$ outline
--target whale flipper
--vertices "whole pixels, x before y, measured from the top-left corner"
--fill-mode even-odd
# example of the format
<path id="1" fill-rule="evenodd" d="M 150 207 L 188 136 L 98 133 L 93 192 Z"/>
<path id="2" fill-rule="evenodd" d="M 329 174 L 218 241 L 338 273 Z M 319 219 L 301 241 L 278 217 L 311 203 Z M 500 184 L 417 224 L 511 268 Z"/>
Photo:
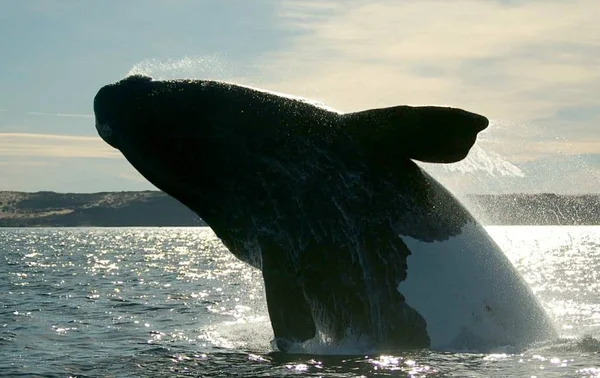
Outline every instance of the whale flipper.
<path id="1" fill-rule="evenodd" d="M 370 204 L 372 214 L 386 214 L 391 221 L 396 235 L 410 236 L 425 242 L 442 241 L 460 234 L 463 227 L 474 220 L 459 202 L 434 179 L 409 158 L 425 162 L 446 163 L 457 162 L 465 158 L 475 142 L 478 133 L 487 127 L 489 121 L 485 117 L 457 108 L 431 106 L 396 106 L 387 108 L 373 109 L 341 115 L 343 126 L 362 152 L 370 171 L 375 173 L 378 177 L 385 177 L 389 186 L 381 188 L 377 200 Z"/>
<path id="2" fill-rule="evenodd" d="M 262 259 L 263 263 L 262 268 L 268 311 L 278 348 L 283 351 L 287 351 L 291 343 L 305 341 L 313 338 L 316 333 L 315 323 L 305 297 L 303 288 L 296 275 L 295 270 L 287 260 L 285 251 L 282 251 L 271 243 L 265 248 L 266 241 L 262 241 L 261 246 L 263 253 Z"/>
<path id="3" fill-rule="evenodd" d="M 360 146 L 371 153 L 386 159 L 392 158 L 403 159 L 410 158 L 424 162 L 439 163 L 453 163 L 464 159 L 475 142 L 477 134 L 488 126 L 488 118 L 460 109 L 447 107 L 425 106 L 414 107 L 410 106 L 396 106 L 394 107 L 367 110 L 343 115 L 343 119 L 347 130 L 352 134 Z"/>

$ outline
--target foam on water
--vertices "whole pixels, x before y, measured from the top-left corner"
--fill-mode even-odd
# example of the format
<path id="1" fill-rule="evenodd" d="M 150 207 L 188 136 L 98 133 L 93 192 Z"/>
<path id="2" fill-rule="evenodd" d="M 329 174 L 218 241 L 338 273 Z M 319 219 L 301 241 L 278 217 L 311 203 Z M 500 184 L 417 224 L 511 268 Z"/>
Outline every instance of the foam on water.
<path id="1" fill-rule="evenodd" d="M 222 348 L 233 348 L 258 352 L 268 352 L 273 349 L 272 345 L 273 335 L 269 319 L 263 315 L 252 318 L 244 319 L 238 319 L 234 321 L 226 321 L 208 326 L 203 329 L 201 339 L 206 341 L 210 344 Z"/>

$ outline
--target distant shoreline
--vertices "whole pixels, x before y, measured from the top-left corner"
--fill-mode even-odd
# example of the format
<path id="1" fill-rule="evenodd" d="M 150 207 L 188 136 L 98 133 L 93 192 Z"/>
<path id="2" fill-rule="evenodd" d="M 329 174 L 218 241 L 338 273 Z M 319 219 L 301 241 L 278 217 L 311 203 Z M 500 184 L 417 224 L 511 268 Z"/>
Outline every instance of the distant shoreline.
<path id="1" fill-rule="evenodd" d="M 176 200 L 160 191 L 137 191 L 86 193 L 26 192 L 0 191 L 0 227 L 198 227 L 207 225 L 197 215 Z M 462 200 L 472 213 L 485 225 L 600 225 L 600 195 L 595 194 L 581 195 L 562 195 L 543 193 L 537 194 L 468 195 Z"/>

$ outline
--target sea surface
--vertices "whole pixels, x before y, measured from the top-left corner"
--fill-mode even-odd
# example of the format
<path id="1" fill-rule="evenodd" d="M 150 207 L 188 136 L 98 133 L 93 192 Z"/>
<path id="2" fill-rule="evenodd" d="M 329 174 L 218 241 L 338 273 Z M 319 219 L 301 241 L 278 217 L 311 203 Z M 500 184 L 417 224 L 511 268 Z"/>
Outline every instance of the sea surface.
<path id="1" fill-rule="evenodd" d="M 600 377 L 600 226 L 571 227 L 553 226 L 495 226 L 486 228 L 530 284 L 557 325 L 562 337 L 517 353 L 507 350 L 492 354 L 420 351 L 395 355 L 344 355 L 349 349 L 333 351 L 328 355 L 286 355 L 273 351 L 271 344 L 272 335 L 264 298 L 261 273 L 239 261 L 225 249 L 209 228 L 82 228 L 0 229 L 0 376 L 21 377 L 166 377 L 189 376 L 216 377 L 306 376 L 323 377 Z"/>

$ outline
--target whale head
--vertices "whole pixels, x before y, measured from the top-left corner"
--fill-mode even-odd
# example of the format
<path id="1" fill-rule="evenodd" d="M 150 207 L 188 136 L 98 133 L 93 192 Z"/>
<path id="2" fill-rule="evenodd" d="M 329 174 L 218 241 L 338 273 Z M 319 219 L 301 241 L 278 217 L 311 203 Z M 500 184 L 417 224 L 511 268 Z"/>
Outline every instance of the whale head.
<path id="1" fill-rule="evenodd" d="M 198 177 L 205 175 L 211 170 L 215 172 L 226 170 L 229 165 L 226 156 L 244 151 L 238 144 L 244 138 L 229 138 L 240 125 L 225 119 L 231 112 L 225 107 L 232 102 L 225 99 L 228 95 L 227 84 L 212 81 L 188 80 L 158 81 L 146 76 L 134 75 L 100 88 L 93 101 L 97 133 L 106 143 L 119 150 L 137 170 L 157 187 L 168 192 L 179 192 L 193 187 L 198 188 Z"/>
<path id="2" fill-rule="evenodd" d="M 263 151 L 278 147 L 301 122 L 311 123 L 313 113 L 320 113 L 323 119 L 336 119 L 337 114 L 304 102 L 229 83 L 206 80 L 155 80 L 148 76 L 134 75 L 103 87 L 98 92 L 93 101 L 96 129 L 100 137 L 111 146 L 119 150 L 138 172 L 155 186 L 196 210 L 193 204 L 203 197 L 209 203 L 240 183 L 240 177 L 256 171 L 256 163 L 269 154 Z"/>
<path id="3" fill-rule="evenodd" d="M 147 76 L 133 75 L 115 83 L 104 86 L 99 90 L 94 99 L 94 109 L 97 132 L 104 141 L 125 154 L 130 150 L 145 146 L 150 147 L 165 146 L 169 142 L 199 137 L 210 138 L 211 134 L 209 128 L 211 124 L 210 115 L 213 100 L 210 95 L 211 90 L 204 87 L 207 82 L 198 81 L 192 86 L 190 80 L 168 81 L 156 81 Z"/>
<path id="4" fill-rule="evenodd" d="M 139 75 L 131 76 L 119 82 L 102 87 L 94 98 L 94 110 L 96 121 L 96 128 L 101 138 L 110 145 L 115 148 L 120 149 L 124 139 L 139 137 L 142 135 L 136 126 L 141 124 L 140 119 L 147 118 L 148 98 L 152 92 L 152 78 Z"/>

